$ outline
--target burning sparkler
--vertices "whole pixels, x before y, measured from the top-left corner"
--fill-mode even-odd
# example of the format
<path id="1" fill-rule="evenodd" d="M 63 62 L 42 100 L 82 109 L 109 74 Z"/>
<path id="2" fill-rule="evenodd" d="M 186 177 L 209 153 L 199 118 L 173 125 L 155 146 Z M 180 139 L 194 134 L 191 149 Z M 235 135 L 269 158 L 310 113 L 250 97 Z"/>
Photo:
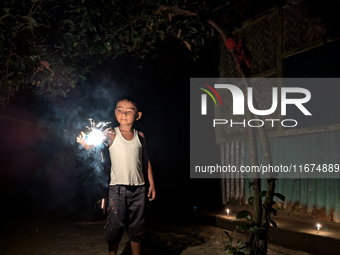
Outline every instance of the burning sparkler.
<path id="1" fill-rule="evenodd" d="M 112 132 L 108 130 L 111 128 L 106 126 L 112 122 L 100 122 L 96 123 L 92 120 L 94 119 L 89 119 L 91 124 L 92 125 L 88 126 L 85 127 L 91 131 L 88 135 L 85 135 L 86 143 L 89 145 L 97 146 L 103 143 L 103 144 L 107 145 L 104 141 L 106 136 L 105 134 L 110 132 Z M 106 127 L 107 127 L 105 130 L 103 129 Z"/>

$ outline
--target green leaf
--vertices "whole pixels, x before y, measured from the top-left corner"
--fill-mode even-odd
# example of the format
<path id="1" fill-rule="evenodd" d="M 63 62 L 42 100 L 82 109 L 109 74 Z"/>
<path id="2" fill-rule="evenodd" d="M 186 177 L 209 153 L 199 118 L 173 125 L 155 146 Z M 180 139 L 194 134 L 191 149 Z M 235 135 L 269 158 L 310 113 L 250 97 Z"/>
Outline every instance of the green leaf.
<path id="1" fill-rule="evenodd" d="M 90 21 L 88 21 L 87 25 L 90 31 L 93 32 L 94 28 L 94 26 L 92 22 Z"/>
<path id="2" fill-rule="evenodd" d="M 181 33 L 180 35 L 180 39 L 183 40 L 184 40 L 188 33 L 188 29 L 186 29 L 184 28 Z"/>
<path id="3" fill-rule="evenodd" d="M 197 23 L 199 24 L 201 30 L 204 31 L 204 26 L 201 22 Z"/>
<path id="4" fill-rule="evenodd" d="M 0 18 L 0 20 L 1 20 L 9 16 L 11 16 L 11 14 L 6 14 L 4 15 Z"/>
<path id="5" fill-rule="evenodd" d="M 142 18 L 147 12 L 149 10 L 146 8 L 144 8 L 141 13 Z"/>
<path id="6" fill-rule="evenodd" d="M 38 25 L 35 19 L 31 17 L 29 17 L 29 21 L 32 26 L 37 27 Z"/>
<path id="7" fill-rule="evenodd" d="M 251 222 L 252 220 L 251 216 L 249 214 L 248 216 L 247 214 L 246 219 Z"/>
<path id="8" fill-rule="evenodd" d="M 93 42 L 100 41 L 101 39 L 100 35 L 96 33 L 93 38 Z"/>
<path id="9" fill-rule="evenodd" d="M 24 71 L 26 67 L 25 62 L 23 59 L 20 63 L 20 70 L 23 71 Z"/>
<path id="10" fill-rule="evenodd" d="M 191 19 L 187 18 L 183 21 L 183 24 L 185 24 L 189 22 L 190 20 Z"/>
<path id="11" fill-rule="evenodd" d="M 91 54 L 96 54 L 97 53 L 97 49 L 96 44 L 92 44 L 92 46 L 91 44 L 88 50 L 90 55 Z"/>
<path id="12" fill-rule="evenodd" d="M 255 226 L 253 227 L 251 227 L 249 228 L 250 232 L 251 232 L 255 235 L 259 235 L 261 231 L 261 229 L 259 227 Z"/>
<path id="13" fill-rule="evenodd" d="M 272 214 L 273 212 L 273 215 L 277 216 L 277 210 L 273 208 L 269 208 L 269 210 Z"/>
<path id="14" fill-rule="evenodd" d="M 245 231 L 249 229 L 251 227 L 249 225 L 243 224 L 238 224 L 236 227 L 238 230 Z"/>
<path id="15" fill-rule="evenodd" d="M 285 201 L 285 196 L 279 193 L 274 193 L 275 194 L 273 195 L 277 197 L 283 201 Z"/>
<path id="16" fill-rule="evenodd" d="M 78 77 L 83 80 L 86 80 L 86 77 L 81 75 L 78 76 Z"/>
<path id="17" fill-rule="evenodd" d="M 84 17 L 81 22 L 80 26 L 83 27 L 87 25 L 87 18 Z"/>
<path id="18" fill-rule="evenodd" d="M 204 38 L 200 36 L 196 38 L 195 39 L 196 45 L 199 46 L 203 46 L 204 44 Z"/>
<path id="19" fill-rule="evenodd" d="M 277 224 L 272 220 L 270 220 L 270 222 L 273 226 L 273 227 L 277 228 Z"/>
<path id="20" fill-rule="evenodd" d="M 224 231 L 225 234 L 230 238 L 231 238 L 230 234 L 226 231 Z"/>
<path id="21" fill-rule="evenodd" d="M 194 34 L 197 33 L 197 29 L 195 27 L 187 26 L 188 29 L 190 33 Z"/>
<path id="22" fill-rule="evenodd" d="M 106 52 L 106 47 L 105 49 L 104 45 L 100 44 L 97 44 L 97 47 L 100 53 L 103 54 Z"/>
<path id="23" fill-rule="evenodd" d="M 10 8 L 3 8 L 4 12 L 7 14 L 9 14 Z"/>
<path id="24" fill-rule="evenodd" d="M 258 196 L 261 197 L 265 197 L 267 193 L 267 191 L 262 191 L 258 193 Z"/>
<path id="25" fill-rule="evenodd" d="M 73 21 L 70 19 L 67 19 L 63 20 L 64 25 L 65 24 L 69 24 L 74 25 Z"/>
<path id="26" fill-rule="evenodd" d="M 250 215 L 250 212 L 245 210 L 238 212 L 236 216 L 236 219 L 240 219 L 245 218 L 249 215 Z"/>

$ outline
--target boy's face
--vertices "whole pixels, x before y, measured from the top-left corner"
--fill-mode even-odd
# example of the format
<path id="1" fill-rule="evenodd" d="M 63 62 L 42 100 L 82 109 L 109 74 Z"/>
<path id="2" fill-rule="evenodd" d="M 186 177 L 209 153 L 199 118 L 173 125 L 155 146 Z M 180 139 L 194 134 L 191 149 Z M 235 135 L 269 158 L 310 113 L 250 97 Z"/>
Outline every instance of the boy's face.
<path id="1" fill-rule="evenodd" d="M 139 113 L 135 105 L 127 100 L 123 100 L 118 102 L 115 110 L 115 114 L 116 118 L 120 125 L 132 125 L 135 121 L 140 119 L 142 114 L 140 111 Z"/>

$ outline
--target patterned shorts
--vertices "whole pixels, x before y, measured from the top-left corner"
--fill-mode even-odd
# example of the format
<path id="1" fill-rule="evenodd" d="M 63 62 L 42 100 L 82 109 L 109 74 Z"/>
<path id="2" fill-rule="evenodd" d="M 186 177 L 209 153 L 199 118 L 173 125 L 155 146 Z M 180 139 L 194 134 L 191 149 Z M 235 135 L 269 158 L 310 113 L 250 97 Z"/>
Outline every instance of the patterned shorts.
<path id="1" fill-rule="evenodd" d="M 105 241 L 110 244 L 116 244 L 120 242 L 125 228 L 131 241 L 138 242 L 143 238 L 145 231 L 145 220 L 144 216 L 145 212 L 146 195 L 145 190 L 146 190 L 144 185 L 140 186 L 116 185 L 111 185 L 109 188 L 109 202 L 107 210 L 108 214 L 105 226 L 106 232 Z"/>

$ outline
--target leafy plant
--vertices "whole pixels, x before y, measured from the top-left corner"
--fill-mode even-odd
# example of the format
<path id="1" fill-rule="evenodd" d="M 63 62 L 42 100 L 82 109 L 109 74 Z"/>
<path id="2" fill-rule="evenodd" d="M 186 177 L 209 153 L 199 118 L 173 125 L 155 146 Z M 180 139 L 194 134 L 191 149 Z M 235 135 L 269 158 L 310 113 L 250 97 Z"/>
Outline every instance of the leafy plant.
<path id="1" fill-rule="evenodd" d="M 270 226 L 271 225 L 277 229 L 277 224 L 271 218 L 271 213 L 275 216 L 277 215 L 277 211 L 272 207 L 268 216 L 264 222 L 260 225 L 253 220 L 251 212 L 246 210 L 241 211 L 236 214 L 236 219 L 246 219 L 248 224 L 242 223 L 238 224 L 235 231 L 233 233 L 237 230 L 244 231 L 249 231 L 250 235 L 249 242 L 243 243 L 245 244 L 244 248 L 248 248 L 249 254 L 265 254 L 265 251 L 261 249 L 261 247 L 258 242 L 262 239 L 267 238 L 267 236 Z M 274 195 L 283 201 L 285 200 L 285 196 L 279 193 L 274 193 Z M 258 193 L 258 197 L 263 197 L 267 195 L 267 191 L 262 191 Z M 250 196 L 247 202 L 251 205 L 253 205 L 254 197 Z M 276 203 L 273 201 L 272 206 Z"/>
<path id="2" fill-rule="evenodd" d="M 228 240 L 226 245 L 225 246 L 225 250 L 227 255 L 245 255 L 248 250 L 249 250 L 248 245 L 248 243 L 241 240 L 234 241 L 234 235 L 236 231 L 237 230 L 234 230 L 231 235 L 226 231 L 223 232 L 228 236 L 229 240 Z"/>
<path id="3" fill-rule="evenodd" d="M 207 1 L 200 1 L 189 3 L 182 1 L 153 0 L 145 1 L 128 0 L 124 1 L 114 0 L 91 1 L 87 0 L 67 0 L 63 1 L 51 0 L 37 0 L 23 1 L 3 0 L 3 12 L 0 16 L 0 51 L 0 102 L 5 105 L 11 96 L 17 91 L 25 87 L 30 88 L 37 94 L 49 97 L 65 96 L 70 89 L 74 88 L 80 80 L 84 80 L 87 74 L 96 66 L 101 64 L 105 59 L 112 58 L 124 54 L 130 54 L 143 59 L 155 49 L 157 42 L 165 39 L 170 36 L 178 38 L 190 51 L 194 59 L 198 58 L 199 48 L 207 43 L 208 39 L 217 36 L 213 29 L 218 25 L 211 22 L 211 15 L 217 19 L 219 13 L 228 3 L 216 2 L 214 7 Z"/>

